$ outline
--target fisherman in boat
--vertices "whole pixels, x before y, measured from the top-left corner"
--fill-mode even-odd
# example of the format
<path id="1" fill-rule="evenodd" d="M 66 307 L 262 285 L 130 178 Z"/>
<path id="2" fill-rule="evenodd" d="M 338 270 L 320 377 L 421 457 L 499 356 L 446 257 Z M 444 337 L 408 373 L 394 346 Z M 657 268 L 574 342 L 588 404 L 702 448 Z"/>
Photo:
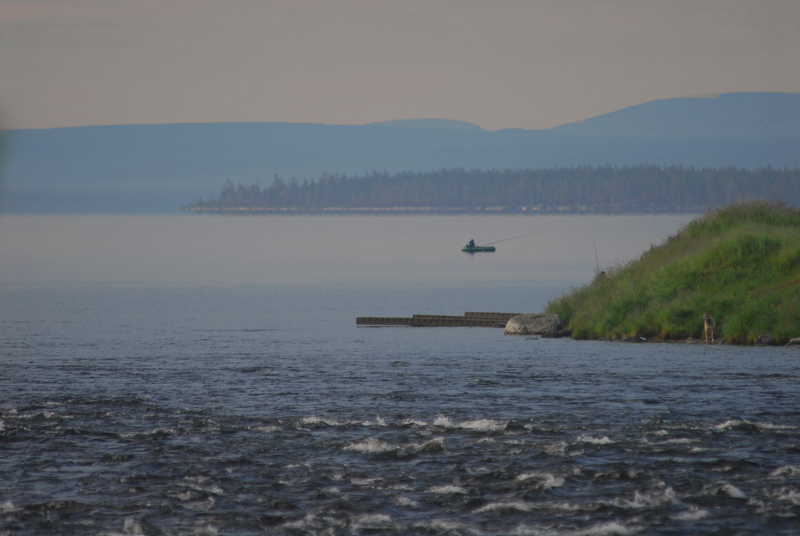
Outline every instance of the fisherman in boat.
<path id="1" fill-rule="evenodd" d="M 472 248 L 476 247 L 476 245 L 474 239 L 471 239 L 468 244 L 468 247 L 472 247 Z"/>

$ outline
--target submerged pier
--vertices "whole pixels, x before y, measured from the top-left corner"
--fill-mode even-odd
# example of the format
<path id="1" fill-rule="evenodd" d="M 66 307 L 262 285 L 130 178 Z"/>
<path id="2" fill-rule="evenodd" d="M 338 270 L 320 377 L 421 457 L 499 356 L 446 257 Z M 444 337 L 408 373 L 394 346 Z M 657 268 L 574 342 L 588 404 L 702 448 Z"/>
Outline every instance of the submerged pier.
<path id="1" fill-rule="evenodd" d="M 478 312 L 466 312 L 463 316 L 449 315 L 414 315 L 410 317 L 357 317 L 356 325 L 383 326 L 441 327 L 487 327 L 504 328 L 509 319 L 520 314 L 518 313 Z"/>

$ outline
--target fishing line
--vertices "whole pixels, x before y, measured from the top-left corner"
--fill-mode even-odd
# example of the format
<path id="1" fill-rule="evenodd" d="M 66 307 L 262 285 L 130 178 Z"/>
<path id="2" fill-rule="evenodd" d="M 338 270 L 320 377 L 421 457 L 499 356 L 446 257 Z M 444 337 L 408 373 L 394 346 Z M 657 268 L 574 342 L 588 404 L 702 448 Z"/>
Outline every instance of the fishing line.
<path id="1" fill-rule="evenodd" d="M 521 235 L 496 241 L 485 244 L 486 246 L 495 244 L 515 239 L 533 235 L 538 233 L 529 233 L 527 234 Z"/>

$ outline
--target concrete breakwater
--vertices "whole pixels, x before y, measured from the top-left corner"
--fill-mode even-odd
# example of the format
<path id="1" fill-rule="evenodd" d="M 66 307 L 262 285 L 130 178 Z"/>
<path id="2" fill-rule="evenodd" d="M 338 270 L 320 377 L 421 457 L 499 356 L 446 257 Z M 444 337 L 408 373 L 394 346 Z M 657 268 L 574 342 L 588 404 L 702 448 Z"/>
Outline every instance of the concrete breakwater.
<path id="1" fill-rule="evenodd" d="M 414 315 L 410 317 L 357 317 L 356 325 L 383 326 L 403 326 L 426 327 L 486 327 L 505 328 L 506 324 L 511 318 L 521 313 L 475 312 L 466 312 L 463 316 L 451 315 Z"/>

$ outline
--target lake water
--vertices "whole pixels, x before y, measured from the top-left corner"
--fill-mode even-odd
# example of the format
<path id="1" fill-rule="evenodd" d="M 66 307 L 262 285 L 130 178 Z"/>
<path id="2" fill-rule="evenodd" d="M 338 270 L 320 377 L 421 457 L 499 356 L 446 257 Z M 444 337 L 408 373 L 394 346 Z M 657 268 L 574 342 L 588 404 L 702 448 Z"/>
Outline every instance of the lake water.
<path id="1" fill-rule="evenodd" d="M 666 344 L 609 343 L 504 336 L 499 328 L 356 327 L 355 317 L 463 313 L 467 311 L 539 312 L 550 298 L 590 280 L 596 267 L 626 262 L 678 230 L 690 216 L 349 216 L 221 217 L 188 215 L 166 216 L 1 216 L 0 230 L 0 534 L 411 534 L 480 535 L 797 534 L 800 521 L 800 354 L 796 349 Z M 480 244 L 519 236 L 497 244 L 496 253 L 468 255 L 459 250 L 472 237 Z"/>

